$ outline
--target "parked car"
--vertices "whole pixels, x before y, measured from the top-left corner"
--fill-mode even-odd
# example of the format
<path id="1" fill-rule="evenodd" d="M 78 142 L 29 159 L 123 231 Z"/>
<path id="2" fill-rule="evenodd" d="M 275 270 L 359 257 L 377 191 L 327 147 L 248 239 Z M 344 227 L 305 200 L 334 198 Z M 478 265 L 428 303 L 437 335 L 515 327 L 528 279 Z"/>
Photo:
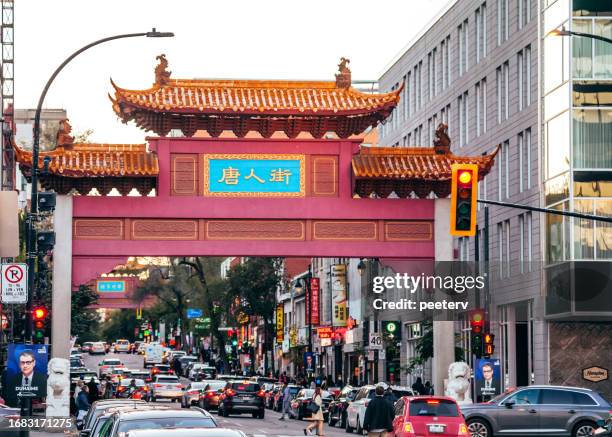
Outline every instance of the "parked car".
<path id="1" fill-rule="evenodd" d="M 152 430 L 163 430 L 165 436 L 169 435 L 174 436 L 174 431 L 169 432 L 169 428 L 194 428 L 198 429 L 205 428 L 216 428 L 217 424 L 213 417 L 207 412 L 198 408 L 188 410 L 184 409 L 156 408 L 152 409 L 137 409 L 121 410 L 114 413 L 100 431 L 100 436 L 109 437 L 113 437 L 126 436 L 130 430 L 147 429 L 145 436 L 152 436 Z"/>
<path id="2" fill-rule="evenodd" d="M 183 394 L 183 386 L 176 375 L 155 375 L 152 382 L 149 385 L 148 399 L 150 402 L 154 402 L 158 399 L 162 398 L 167 399 L 171 399 L 173 403 L 182 398 Z"/>
<path id="3" fill-rule="evenodd" d="M 282 389 L 282 384 L 278 383 L 274 384 L 273 384 L 271 388 L 265 391 L 265 400 L 264 398 L 265 407 L 269 409 L 272 409 L 274 404 L 274 398 L 276 394 L 280 390 Z"/>
<path id="4" fill-rule="evenodd" d="M 394 404 L 395 416 L 393 423 L 393 433 L 395 437 L 434 436 L 468 437 L 468 430 L 460 409 L 456 401 L 448 397 L 416 396 L 418 397 L 402 397 Z"/>
<path id="5" fill-rule="evenodd" d="M 333 399 L 329 406 L 328 423 L 331 427 L 337 425 L 341 428 L 346 428 L 346 410 L 349 403 L 354 400 L 355 397 L 359 390 L 359 388 L 355 388 L 349 385 L 344 387 Z"/>
<path id="6" fill-rule="evenodd" d="M 81 347 L 81 352 L 85 353 L 89 353 L 91 346 L 94 343 L 92 342 L 84 342 L 82 346 Z"/>
<path id="7" fill-rule="evenodd" d="M 346 409 L 346 420 L 345 431 L 350 432 L 356 430 L 357 434 L 361 434 L 363 430 L 362 426 L 366 408 L 369 403 L 375 396 L 375 390 L 376 386 L 372 385 L 367 385 L 360 388 L 353 401 L 350 401 Z M 412 390 L 406 387 L 392 386 L 386 386 L 385 399 L 389 401 L 392 405 L 400 398 L 404 396 L 413 396 Z"/>
<path id="8" fill-rule="evenodd" d="M 315 389 L 301 389 L 291 403 L 290 416 L 299 420 L 310 417 L 311 413 L 307 410 L 307 406 L 312 402 Z M 327 390 L 321 390 L 321 395 L 323 404 L 322 409 L 324 420 L 327 420 L 328 412 L 328 407 L 332 400 L 332 396 Z"/>
<path id="9" fill-rule="evenodd" d="M 505 434 L 530 436 L 559 434 L 575 437 L 589 436 L 597 427 L 597 420 L 606 420 L 612 405 L 597 392 L 586 388 L 540 385 L 532 385 L 499 395 L 486 403 L 462 406 L 462 410 L 471 436 L 490 437 L 499 434 Z"/>
<path id="10" fill-rule="evenodd" d="M 109 399 L 105 399 L 103 400 L 95 401 L 92 405 L 88 412 L 85 416 L 83 420 L 83 430 L 91 429 L 91 426 L 97 417 L 102 414 L 105 410 L 112 407 L 129 406 L 133 406 L 137 404 L 145 404 L 145 402 L 140 400 Z M 93 436 L 94 434 L 90 434 Z"/>
<path id="11" fill-rule="evenodd" d="M 220 396 L 223 392 L 227 384 L 227 381 L 217 380 L 208 380 L 204 382 L 209 386 L 209 389 L 204 391 L 200 396 L 198 403 L 199 407 L 208 410 L 218 409 Z"/>
<path id="12" fill-rule="evenodd" d="M 186 369 L 188 378 L 194 381 L 198 380 L 199 376 L 199 380 L 206 379 L 214 379 L 216 376 L 216 369 L 208 364 L 193 362 Z"/>
<path id="13" fill-rule="evenodd" d="M 70 359 L 70 368 L 72 369 L 83 368 L 85 367 L 83 359 L 79 356 L 71 356 Z"/>
<path id="14" fill-rule="evenodd" d="M 284 395 L 284 391 L 281 386 L 281 389 L 275 394 L 274 399 L 273 410 L 280 412 L 282 409 L 283 399 Z M 288 385 L 290 391 L 291 397 L 291 401 L 296 397 L 298 393 L 303 387 L 292 384 Z"/>
<path id="15" fill-rule="evenodd" d="M 90 355 L 99 354 L 106 354 L 106 348 L 105 343 L 101 342 L 95 342 L 90 346 L 89 353 Z"/>
<path id="16" fill-rule="evenodd" d="M 264 398 L 264 393 L 259 384 L 251 381 L 244 381 L 240 382 L 229 382 L 219 398 L 219 404 L 218 411 L 219 415 L 227 417 L 231 414 L 251 413 L 254 418 L 262 419 L 265 417 Z"/>
<path id="17" fill-rule="evenodd" d="M 151 369 L 149 379 L 151 380 L 157 375 L 174 375 L 174 371 L 169 365 L 165 364 L 155 364 Z"/>
<path id="18" fill-rule="evenodd" d="M 168 364 L 172 364 L 174 358 L 179 358 L 187 355 L 187 352 L 180 350 L 173 350 L 169 349 L 171 350 L 166 351 L 162 357 L 162 363 Z"/>
<path id="19" fill-rule="evenodd" d="M 246 437 L 246 434 L 239 430 L 218 428 L 212 429 L 195 428 L 187 429 L 183 428 L 179 429 L 175 428 L 172 431 L 172 437 Z M 132 430 L 125 437 L 167 437 L 167 431 L 163 430 Z"/>

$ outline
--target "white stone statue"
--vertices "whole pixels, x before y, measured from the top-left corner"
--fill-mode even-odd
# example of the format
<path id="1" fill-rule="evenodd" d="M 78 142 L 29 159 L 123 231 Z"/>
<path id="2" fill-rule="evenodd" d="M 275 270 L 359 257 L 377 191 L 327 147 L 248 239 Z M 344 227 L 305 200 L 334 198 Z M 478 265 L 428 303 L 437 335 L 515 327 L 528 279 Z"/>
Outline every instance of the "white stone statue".
<path id="1" fill-rule="evenodd" d="M 456 400 L 459 405 L 472 404 L 470 379 L 471 369 L 465 362 L 455 362 L 450 364 L 448 372 L 448 381 L 446 386 L 445 395 L 451 397 Z"/>
<path id="2" fill-rule="evenodd" d="M 48 364 L 47 392 L 46 403 L 47 404 L 46 413 L 46 417 L 70 417 L 70 364 L 68 360 L 63 358 L 52 358 Z"/>

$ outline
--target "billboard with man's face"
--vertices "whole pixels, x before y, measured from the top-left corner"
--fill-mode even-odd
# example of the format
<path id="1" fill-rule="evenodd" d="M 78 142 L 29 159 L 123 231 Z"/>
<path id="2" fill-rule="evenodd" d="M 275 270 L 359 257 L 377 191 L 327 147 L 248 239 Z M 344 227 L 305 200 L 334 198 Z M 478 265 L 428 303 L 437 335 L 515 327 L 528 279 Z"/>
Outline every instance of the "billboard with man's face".
<path id="1" fill-rule="evenodd" d="M 487 359 L 477 359 L 474 371 L 476 392 L 476 397 L 479 398 L 485 397 L 490 398 L 495 396 L 501 393 L 501 383 L 500 360 L 496 358 L 489 358 Z"/>
<path id="2" fill-rule="evenodd" d="M 47 379 L 48 349 L 48 345 L 16 344 L 9 344 L 8 349 L 8 359 L 6 371 L 3 376 L 6 389 L 2 390 L 7 405 L 17 407 L 21 399 L 25 397 L 36 398 L 41 398 L 46 397 Z"/>

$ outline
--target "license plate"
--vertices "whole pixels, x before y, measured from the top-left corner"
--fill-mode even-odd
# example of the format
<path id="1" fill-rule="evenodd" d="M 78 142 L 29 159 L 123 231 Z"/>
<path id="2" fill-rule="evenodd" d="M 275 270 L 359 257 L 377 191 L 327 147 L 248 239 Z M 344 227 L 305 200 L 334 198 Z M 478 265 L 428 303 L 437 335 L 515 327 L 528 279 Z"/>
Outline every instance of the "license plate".
<path id="1" fill-rule="evenodd" d="M 428 428 L 430 433 L 443 433 L 444 431 L 445 426 L 444 425 L 440 425 L 436 424 L 434 425 L 429 425 Z"/>

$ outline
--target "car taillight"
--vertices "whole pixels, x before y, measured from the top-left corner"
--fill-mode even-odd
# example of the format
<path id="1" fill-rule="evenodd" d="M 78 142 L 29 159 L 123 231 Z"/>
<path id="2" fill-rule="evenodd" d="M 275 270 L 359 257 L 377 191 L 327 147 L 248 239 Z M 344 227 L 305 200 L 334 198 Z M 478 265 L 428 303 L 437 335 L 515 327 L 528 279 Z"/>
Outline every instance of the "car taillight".
<path id="1" fill-rule="evenodd" d="M 440 403 L 439 400 L 427 400 L 427 404 L 436 405 L 438 405 Z"/>
<path id="2" fill-rule="evenodd" d="M 154 385 L 153 383 L 153 387 L 158 388 L 162 387 L 162 384 L 155 383 Z"/>
<path id="3" fill-rule="evenodd" d="M 147 391 L 150 389 L 146 386 L 145 386 L 141 388 L 143 389 L 142 390 L 146 392 Z"/>
<path id="4" fill-rule="evenodd" d="M 458 435 L 461 436 L 468 436 L 468 429 L 466 425 L 466 424 L 461 423 L 463 424 L 460 424 L 459 429 Z"/>
<path id="5" fill-rule="evenodd" d="M 412 422 L 405 422 L 404 425 L 404 433 L 411 434 L 415 435 L 414 434 L 414 429 L 411 423 Z"/>
<path id="6" fill-rule="evenodd" d="M 174 370 L 169 370 L 168 373 L 170 374 L 174 374 Z"/>
<path id="7" fill-rule="evenodd" d="M 125 387 L 123 386 L 119 386 L 117 389 L 118 392 L 121 392 L 125 390 Z"/>
<path id="8" fill-rule="evenodd" d="M 182 384 L 180 383 L 176 384 L 175 383 L 175 387 L 181 389 L 183 388 Z"/>
<path id="9" fill-rule="evenodd" d="M 227 396 L 231 396 L 230 397 L 235 395 L 235 391 L 231 389 L 227 389 L 225 393 Z"/>
<path id="10" fill-rule="evenodd" d="M 187 394 L 191 395 L 195 395 L 199 394 L 199 391 L 197 390 L 191 390 L 187 391 Z"/>
<path id="11" fill-rule="evenodd" d="M 210 391 L 206 393 L 206 396 L 209 397 L 214 397 L 215 393 L 216 392 Z"/>
<path id="12" fill-rule="evenodd" d="M 256 394 L 260 397 L 265 397 L 265 391 L 263 390 L 261 390 Z"/>

